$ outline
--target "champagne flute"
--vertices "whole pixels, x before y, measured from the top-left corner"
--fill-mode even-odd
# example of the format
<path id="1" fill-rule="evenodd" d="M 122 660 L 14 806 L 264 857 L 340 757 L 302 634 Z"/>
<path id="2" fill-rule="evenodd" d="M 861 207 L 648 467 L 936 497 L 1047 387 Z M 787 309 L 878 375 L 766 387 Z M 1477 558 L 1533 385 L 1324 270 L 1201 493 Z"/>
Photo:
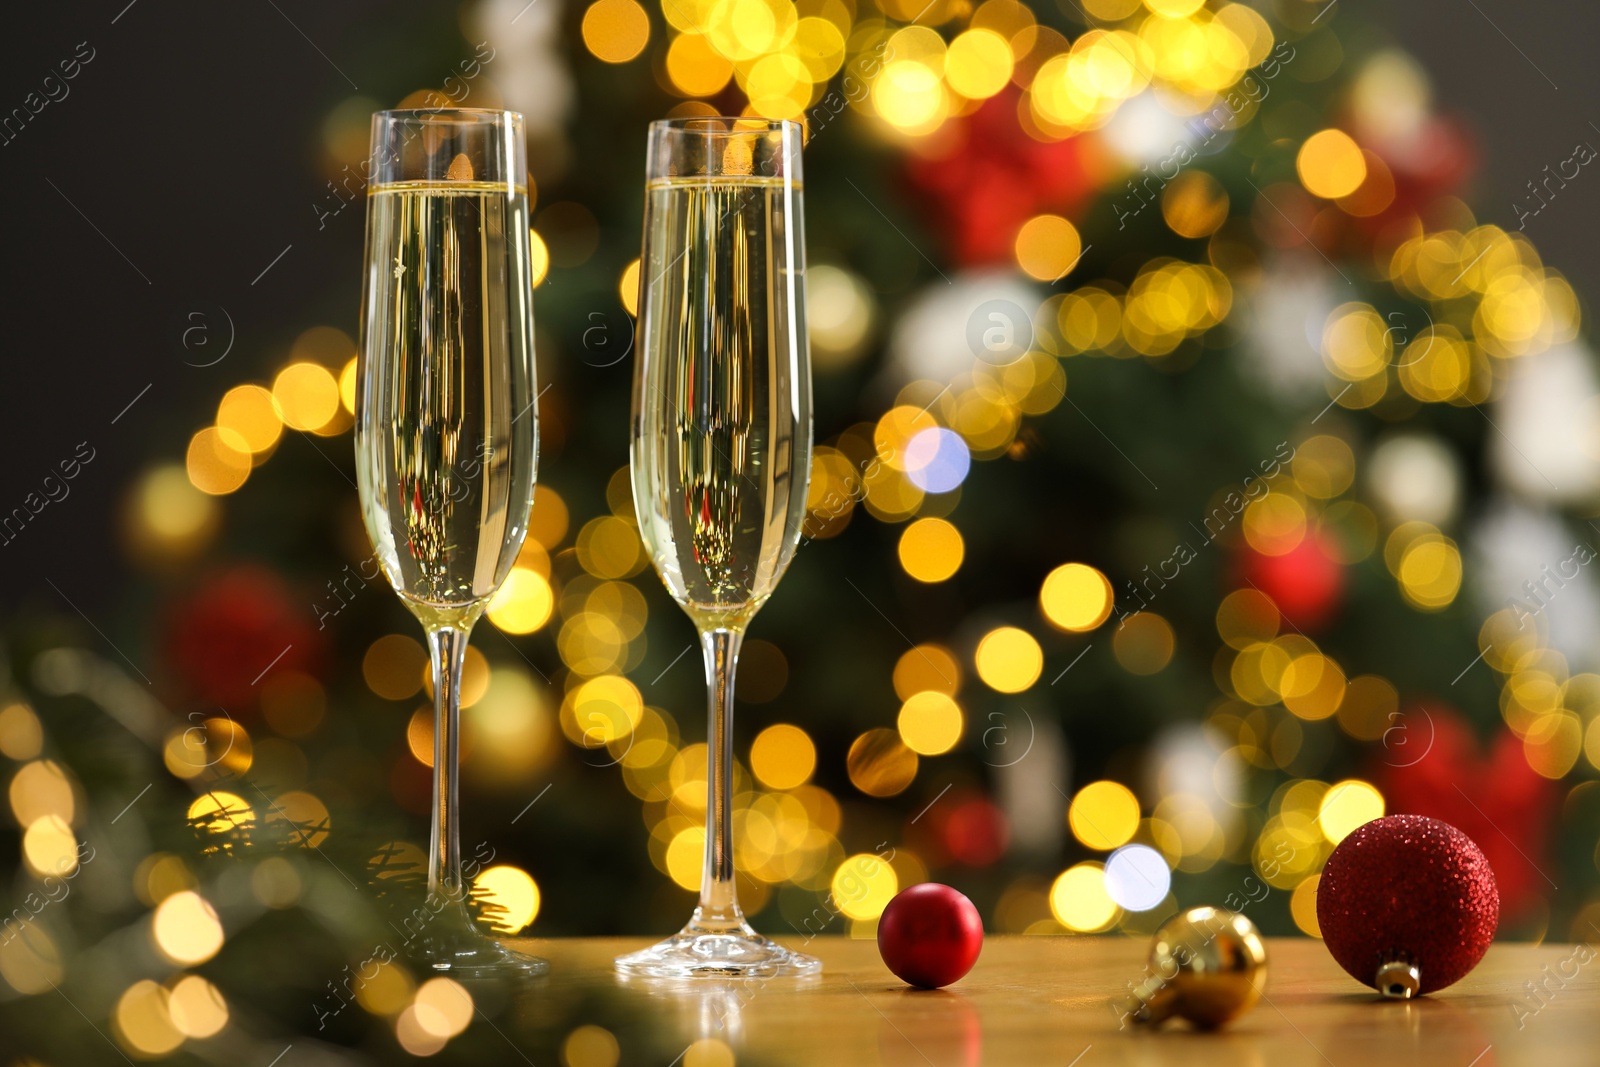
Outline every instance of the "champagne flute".
<path id="1" fill-rule="evenodd" d="M 510 951 L 476 931 L 467 911 L 459 842 L 458 775 L 460 682 L 470 630 L 511 569 L 525 537 L 535 482 L 537 431 L 529 225 L 523 116 L 509 111 L 465 109 L 379 111 L 373 120 L 355 434 L 356 463 L 364 523 L 381 566 L 400 597 L 425 628 L 431 656 L 435 720 L 428 910 L 411 949 L 431 969 L 465 977 L 543 973 L 546 962 Z"/>
<path id="2" fill-rule="evenodd" d="M 699 905 L 682 932 L 650 948 L 617 958 L 620 972 L 654 977 L 803 975 L 819 972 L 821 963 L 759 936 L 745 921 L 735 895 L 732 831 L 732 725 L 735 667 L 745 628 L 777 584 L 795 552 L 804 515 L 811 453 L 811 389 L 804 307 L 805 260 L 799 125 L 794 122 L 696 117 L 652 123 L 649 134 L 640 321 L 631 428 L 632 488 L 641 534 L 663 582 L 700 631 L 709 692 L 706 847 Z"/>

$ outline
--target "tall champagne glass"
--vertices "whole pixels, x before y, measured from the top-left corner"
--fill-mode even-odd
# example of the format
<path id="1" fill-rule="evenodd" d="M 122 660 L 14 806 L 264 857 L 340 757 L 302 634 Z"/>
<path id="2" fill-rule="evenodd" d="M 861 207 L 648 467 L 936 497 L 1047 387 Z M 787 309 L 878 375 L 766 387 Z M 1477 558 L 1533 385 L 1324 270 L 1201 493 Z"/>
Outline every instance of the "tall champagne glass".
<path id="1" fill-rule="evenodd" d="M 699 630 L 709 691 L 706 845 L 699 904 L 687 926 L 671 939 L 616 960 L 624 973 L 663 977 L 811 974 L 821 963 L 757 935 L 741 914 L 735 892 L 732 831 L 732 726 L 735 667 L 744 630 L 784 573 L 795 551 L 804 514 L 811 450 L 811 391 L 804 303 L 805 265 L 799 125 L 786 121 L 698 118 L 653 123 L 649 135 L 640 324 L 631 427 L 631 482 L 641 533 L 663 582 Z"/>
<path id="2" fill-rule="evenodd" d="M 356 462 L 364 523 L 384 573 L 425 630 L 431 654 L 435 712 L 432 825 L 427 908 L 407 931 L 414 954 L 434 970 L 470 977 L 542 972 L 545 962 L 509 951 L 476 931 L 466 910 L 459 837 L 458 774 L 460 681 L 470 630 L 510 570 L 525 537 L 535 481 L 537 434 L 529 227 L 523 119 L 514 112 L 468 109 L 380 111 L 373 121 L 355 435 Z"/>

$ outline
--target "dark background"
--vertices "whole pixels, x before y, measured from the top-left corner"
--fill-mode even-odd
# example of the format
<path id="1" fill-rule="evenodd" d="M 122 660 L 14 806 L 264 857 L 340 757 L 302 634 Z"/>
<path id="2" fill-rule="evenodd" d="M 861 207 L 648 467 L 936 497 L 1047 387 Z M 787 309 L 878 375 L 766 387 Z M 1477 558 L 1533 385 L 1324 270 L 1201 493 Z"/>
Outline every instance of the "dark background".
<path id="1" fill-rule="evenodd" d="M 9 512 L 85 440 L 96 452 L 64 501 L 51 504 L 0 552 L 6 568 L 0 598 L 13 618 L 34 608 L 66 613 L 66 597 L 90 616 L 115 601 L 129 574 L 116 533 L 117 510 L 131 475 L 154 456 L 180 460 L 189 435 L 209 421 L 220 393 L 238 381 L 270 375 L 299 330 L 313 322 L 341 323 L 354 334 L 362 222 L 358 211 L 343 212 L 320 230 L 312 206 L 324 190 L 316 162 L 320 124 L 330 108 L 355 91 L 389 103 L 429 80 L 434 58 L 459 50 L 458 10 L 454 4 L 253 0 L 231 3 L 100 0 L 87 4 L 17 6 L 0 41 L 0 113 L 8 113 L 84 41 L 95 50 L 61 102 L 51 103 L 0 151 L 6 194 L 5 358 L 0 363 L 0 393 L 7 401 L 5 465 L 0 471 L 0 511 Z M 1406 4 L 1362 4 L 1352 11 L 1416 55 L 1431 73 L 1440 110 L 1461 117 L 1479 138 L 1480 170 L 1467 195 L 1483 219 L 1515 230 L 1514 200 L 1543 167 L 1569 157 L 1579 141 L 1600 145 L 1600 69 L 1593 57 L 1600 16 L 1593 6 L 1544 0 L 1419 0 Z M 1582 296 L 1600 291 L 1600 258 L 1592 239 L 1600 213 L 1600 180 L 1591 188 L 1577 182 L 1527 226 L 1547 262 L 1568 274 Z M 287 450 L 346 446 L 289 433 Z M 207 368 L 227 339 L 229 318 L 236 337 L 227 358 Z M 597 131 L 630 146 L 643 130 Z M 632 148 L 617 151 L 619 168 L 636 160 Z M 588 55 L 572 55 L 574 67 L 599 65 Z M 583 5 L 568 5 L 563 20 L 579 19 Z M 321 463 L 295 464 L 313 477 Z M 636 223 L 600 218 L 602 227 Z"/>

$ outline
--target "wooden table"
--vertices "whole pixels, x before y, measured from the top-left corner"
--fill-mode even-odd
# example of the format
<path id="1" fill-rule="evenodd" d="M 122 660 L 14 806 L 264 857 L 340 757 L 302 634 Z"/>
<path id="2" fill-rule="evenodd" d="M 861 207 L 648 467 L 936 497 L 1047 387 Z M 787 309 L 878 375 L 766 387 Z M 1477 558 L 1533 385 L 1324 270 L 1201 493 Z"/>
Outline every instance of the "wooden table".
<path id="1" fill-rule="evenodd" d="M 1547 1067 L 1600 1064 L 1600 956 L 1565 945 L 1497 944 L 1469 977 L 1443 992 L 1412 1002 L 1383 1002 L 1340 970 L 1319 942 L 1307 939 L 1271 940 L 1266 996 L 1254 1010 L 1220 1033 L 1196 1033 L 1180 1022 L 1158 1030 L 1122 1029 L 1108 1001 L 1141 974 L 1147 946 L 1130 938 L 989 937 L 979 962 L 965 979 L 944 991 L 912 991 L 886 971 L 872 941 L 830 937 L 787 942 L 824 960 L 824 974 L 812 979 L 660 983 L 619 979 L 610 968 L 613 956 L 643 945 L 644 939 L 527 940 L 516 944 L 552 961 L 551 982 L 620 990 L 623 1003 L 650 1017 L 666 1048 L 682 1048 L 702 1037 L 729 1043 L 741 1063 L 882 1067 L 965 1067 L 979 1063 L 1092 1067 L 1102 1064 L 1267 1067 L 1302 1064 L 1341 1067 L 1496 1067 L 1525 1064 Z M 1524 984 L 1545 984 L 1541 1008 Z"/>

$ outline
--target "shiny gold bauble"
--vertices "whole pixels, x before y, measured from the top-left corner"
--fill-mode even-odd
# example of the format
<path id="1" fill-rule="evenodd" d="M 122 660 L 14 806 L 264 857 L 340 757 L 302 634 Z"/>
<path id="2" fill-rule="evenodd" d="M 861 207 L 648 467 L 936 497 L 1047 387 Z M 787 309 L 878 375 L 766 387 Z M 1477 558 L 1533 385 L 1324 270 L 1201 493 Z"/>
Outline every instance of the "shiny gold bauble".
<path id="1" fill-rule="evenodd" d="M 1196 907 L 1183 912 L 1163 924 L 1154 936 L 1146 977 L 1133 991 L 1126 1013 L 1137 1023 L 1156 1024 L 1175 1015 L 1199 1027 L 1214 1028 L 1233 1020 L 1251 1008 L 1261 996 L 1266 977 L 1266 950 L 1254 923 L 1241 914 L 1211 907 Z"/>

